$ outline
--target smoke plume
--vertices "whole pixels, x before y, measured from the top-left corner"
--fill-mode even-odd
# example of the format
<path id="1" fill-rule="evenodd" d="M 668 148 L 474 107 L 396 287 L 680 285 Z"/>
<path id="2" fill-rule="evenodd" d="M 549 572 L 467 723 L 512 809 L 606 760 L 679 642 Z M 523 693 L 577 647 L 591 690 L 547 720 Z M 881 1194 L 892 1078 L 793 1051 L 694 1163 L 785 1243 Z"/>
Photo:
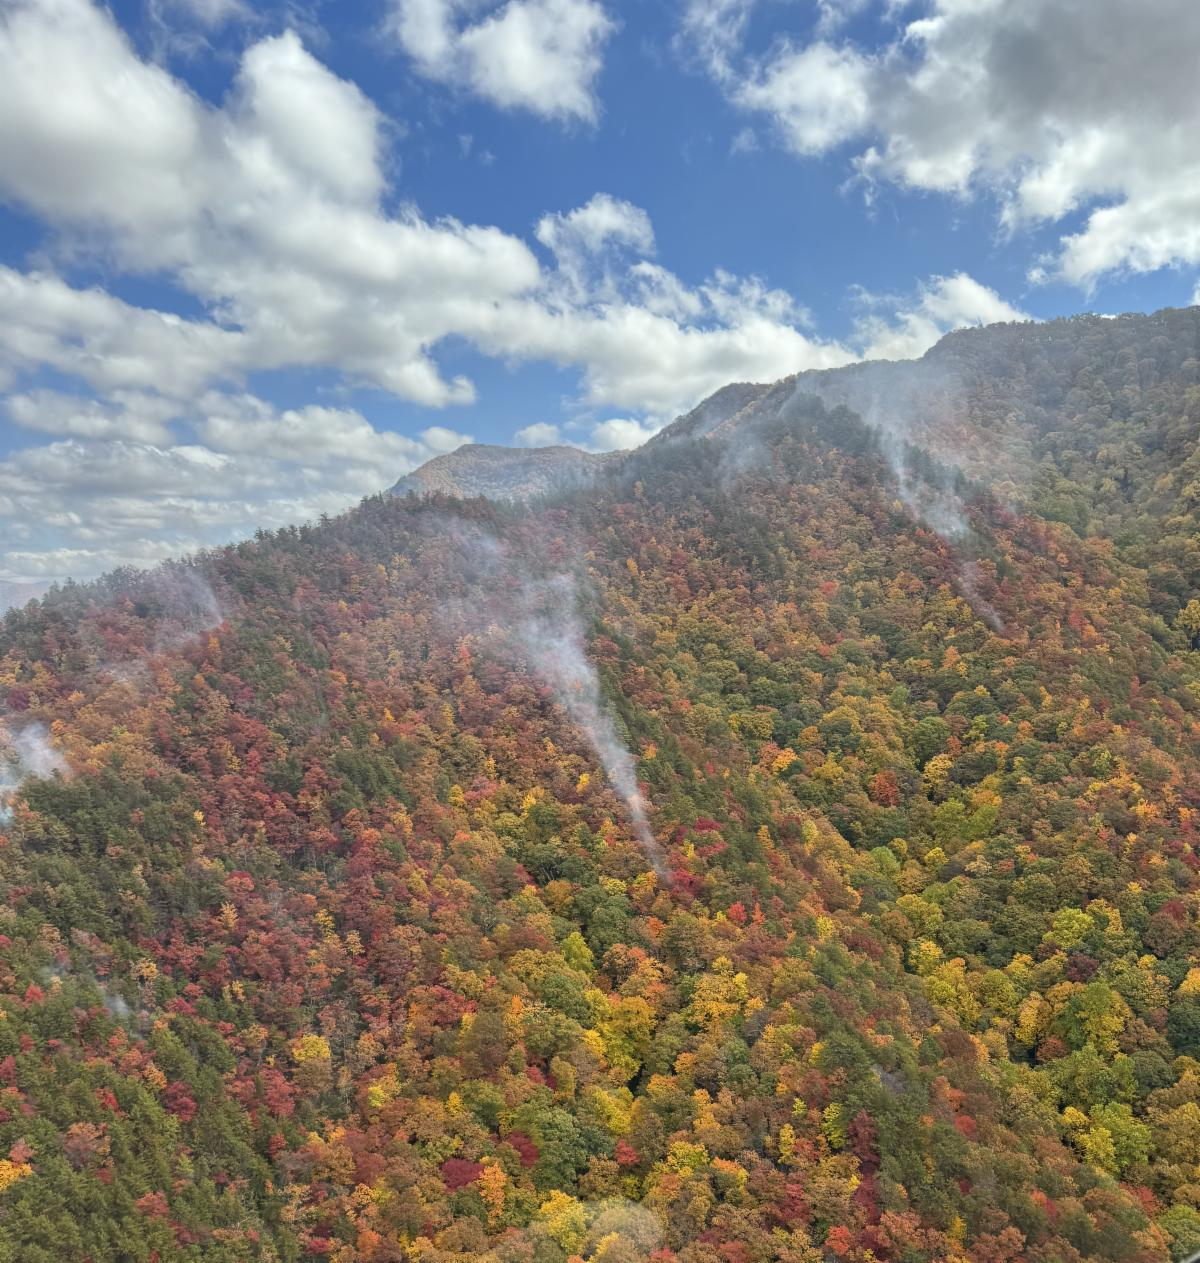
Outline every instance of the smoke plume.
<path id="1" fill-rule="evenodd" d="M 33 722 L 14 730 L 8 722 L 0 720 L 0 827 L 7 827 L 12 818 L 12 803 L 17 791 L 24 782 L 31 777 L 46 778 L 67 770 L 65 762 L 50 744 L 47 731 L 41 723 Z"/>
<path id="2" fill-rule="evenodd" d="M 552 690 L 556 699 L 584 735 L 604 769 L 610 784 L 625 805 L 629 819 L 646 857 L 661 880 L 668 878 L 662 851 L 651 830 L 643 798 L 638 787 L 634 757 L 619 737 L 613 719 L 604 706 L 598 675 L 584 648 L 584 633 L 579 619 L 577 586 L 571 575 L 561 574 L 549 580 L 525 585 L 522 598 L 528 610 L 512 627 L 534 673 Z"/>
<path id="3" fill-rule="evenodd" d="M 451 538 L 462 552 L 462 565 L 457 577 L 477 590 L 461 599 L 444 601 L 440 614 L 447 627 L 458 635 L 468 631 L 479 637 L 489 652 L 508 662 L 521 663 L 550 690 L 554 698 L 585 737 L 619 800 L 648 862 L 663 883 L 669 880 L 663 854 L 650 826 L 646 806 L 638 786 L 635 759 L 623 741 L 604 700 L 597 669 L 587 655 L 585 630 L 580 611 L 581 587 L 575 575 L 560 569 L 548 576 L 534 574 L 529 559 L 478 526 L 455 519 L 440 518 L 428 526 L 442 538 Z"/>

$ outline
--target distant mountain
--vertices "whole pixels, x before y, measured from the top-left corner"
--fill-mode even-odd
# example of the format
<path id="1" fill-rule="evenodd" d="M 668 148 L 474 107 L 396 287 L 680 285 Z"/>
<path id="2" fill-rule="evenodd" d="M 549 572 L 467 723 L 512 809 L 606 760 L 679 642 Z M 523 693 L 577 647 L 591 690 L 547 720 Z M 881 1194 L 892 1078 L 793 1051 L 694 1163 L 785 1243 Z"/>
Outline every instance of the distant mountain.
<path id="1" fill-rule="evenodd" d="M 612 461 L 613 455 L 592 454 L 571 446 L 554 446 L 538 448 L 515 448 L 493 445 L 469 444 L 433 459 L 399 480 L 390 491 L 395 495 L 440 493 L 465 498 L 482 496 L 497 500 L 529 501 L 560 490 L 591 483 L 599 470 Z"/>
<path id="2" fill-rule="evenodd" d="M 45 594 L 49 587 L 48 583 L 24 583 L 0 580 L 0 615 L 12 608 L 22 607 L 30 601 L 38 598 Z"/>
<path id="3" fill-rule="evenodd" d="M 469 443 L 449 453 L 434 458 L 402 478 L 390 489 L 393 496 L 443 494 L 463 498 L 479 497 L 525 502 L 592 484 L 601 472 L 617 469 L 628 452 L 593 454 L 567 445 L 527 448 Z M 703 437 L 741 414 L 772 389 L 771 385 L 738 383 L 723 387 L 667 429 L 672 436 Z"/>

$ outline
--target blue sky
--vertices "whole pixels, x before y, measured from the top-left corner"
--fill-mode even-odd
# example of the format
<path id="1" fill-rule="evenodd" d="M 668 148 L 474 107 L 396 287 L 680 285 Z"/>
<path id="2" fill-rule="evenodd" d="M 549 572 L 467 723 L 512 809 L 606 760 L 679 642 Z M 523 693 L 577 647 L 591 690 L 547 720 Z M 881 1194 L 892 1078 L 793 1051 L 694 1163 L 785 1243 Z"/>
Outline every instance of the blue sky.
<path id="1" fill-rule="evenodd" d="M 0 0 L 0 582 L 84 577 L 341 508 L 458 442 L 572 442 L 597 449 L 634 444 L 731 378 L 765 379 L 867 356 L 917 356 L 950 327 L 1002 319 L 1150 309 L 1193 302 L 1200 271 L 1199 5 L 1174 0 L 675 0 L 375 0 L 371 3 L 256 5 L 230 0 Z"/>

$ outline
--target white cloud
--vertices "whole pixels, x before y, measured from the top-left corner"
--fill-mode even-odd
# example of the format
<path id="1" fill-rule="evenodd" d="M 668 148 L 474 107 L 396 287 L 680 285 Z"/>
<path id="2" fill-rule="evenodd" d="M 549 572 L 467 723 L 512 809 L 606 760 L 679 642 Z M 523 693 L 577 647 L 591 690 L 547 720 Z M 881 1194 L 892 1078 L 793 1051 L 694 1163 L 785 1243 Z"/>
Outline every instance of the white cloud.
<path id="1" fill-rule="evenodd" d="M 419 437 L 421 444 L 433 455 L 451 452 L 466 444 L 473 443 L 474 439 L 469 435 L 460 434 L 446 427 L 438 426 L 432 426 L 420 432 Z"/>
<path id="2" fill-rule="evenodd" d="M 0 579 L 25 580 L 71 576 L 83 579 L 120 565 L 145 565 L 266 528 L 339 512 L 365 495 L 375 493 L 433 456 L 471 441 L 469 436 L 434 426 L 415 439 L 375 429 L 354 410 L 314 407 L 280 411 L 254 396 L 208 393 L 188 418 L 199 442 L 170 445 L 107 437 L 74 437 L 14 452 L 0 462 L 0 509 L 7 545 L 0 554 Z"/>
<path id="3" fill-rule="evenodd" d="M 329 364 L 409 399 L 435 406 L 472 399 L 470 382 L 440 377 L 428 348 L 470 322 L 472 311 L 534 289 L 541 273 L 526 244 L 493 228 L 426 222 L 411 208 L 390 219 L 378 207 L 385 184 L 378 153 L 382 119 L 366 96 L 313 60 L 292 32 L 250 46 L 224 108 L 208 108 L 161 69 L 139 60 L 109 15 L 84 0 L 19 0 L 0 36 L 0 190 L 91 245 L 100 244 L 132 271 L 166 271 L 213 312 L 214 323 L 192 325 L 198 340 L 220 344 L 227 369 Z"/>
<path id="4" fill-rule="evenodd" d="M 756 70 L 752 78 L 732 85 L 733 100 L 743 109 L 771 114 L 787 146 L 799 154 L 818 154 L 859 134 L 869 115 L 871 103 L 869 95 L 870 63 L 852 49 L 834 47 L 822 41 L 800 49 L 784 43 Z"/>
<path id="5" fill-rule="evenodd" d="M 556 267 L 551 281 L 560 299 L 583 304 L 614 293 L 609 281 L 611 269 L 629 252 L 640 258 L 654 253 L 655 245 L 653 229 L 648 215 L 640 208 L 604 193 L 597 193 L 584 205 L 566 213 L 544 215 L 535 227 L 535 238 L 554 255 Z"/>
<path id="6" fill-rule="evenodd" d="M 594 84 L 601 70 L 604 47 L 616 26 L 598 0 L 508 0 L 503 5 L 477 0 L 392 0 L 389 30 L 423 75 L 479 96 L 502 108 L 527 110 L 551 119 L 594 121 L 598 112 Z"/>
<path id="7" fill-rule="evenodd" d="M 731 380 L 771 380 L 803 368 L 832 367 L 854 358 L 849 348 L 801 331 L 808 317 L 785 292 L 768 288 L 757 278 L 739 278 L 720 271 L 700 286 L 690 288 L 672 274 L 635 256 L 631 259 L 618 256 L 590 280 L 591 302 L 564 299 L 552 283 L 536 302 L 516 304 L 477 332 L 478 345 L 496 355 L 547 360 L 565 366 L 582 365 L 584 405 L 638 410 L 660 421 L 669 420 Z"/>
<path id="8" fill-rule="evenodd" d="M 137 392 L 117 391 L 104 401 L 43 389 L 9 396 L 4 402 L 10 419 L 24 428 L 50 434 L 86 438 L 120 438 L 149 443 L 169 443 L 171 435 L 167 423 L 178 413 L 178 406 L 158 396 Z"/>
<path id="9" fill-rule="evenodd" d="M 913 298 L 884 298 L 862 291 L 858 297 L 865 311 L 855 327 L 855 342 L 865 359 L 904 359 L 919 357 L 950 330 L 962 327 L 1031 319 L 1028 315 L 1010 305 L 994 291 L 962 272 L 949 276 L 932 278 L 920 287 Z"/>
<path id="10" fill-rule="evenodd" d="M 239 374 L 254 362 L 246 335 L 205 322 L 189 321 L 172 314 L 132 306 L 100 289 L 76 290 L 54 275 L 19 272 L 0 264 L 0 381 L 24 370 L 44 365 L 77 377 L 99 390 L 157 390 L 174 396 L 188 396 L 209 380 Z"/>
<path id="11" fill-rule="evenodd" d="M 518 446 L 537 447 L 565 444 L 595 453 L 632 449 L 639 446 L 660 430 L 667 421 L 660 419 L 614 418 L 592 423 L 587 427 L 589 438 L 586 442 L 576 438 L 565 437 L 560 426 L 549 423 L 534 423 L 516 432 L 513 439 Z M 580 428 L 580 423 L 575 423 L 574 429 Z"/>
<path id="12" fill-rule="evenodd" d="M 334 76 L 305 50 L 296 34 L 289 32 L 251 45 L 242 58 L 235 98 L 225 113 L 236 129 L 224 138 L 228 152 L 220 157 L 241 172 L 248 193 L 269 197 L 276 191 L 313 188 L 337 201 L 356 206 L 373 206 L 384 189 L 378 160 L 381 117 L 373 103 L 353 84 Z"/>
<path id="13" fill-rule="evenodd" d="M 518 446 L 536 447 L 558 445 L 562 440 L 562 434 L 559 426 L 551 423 L 537 422 L 518 430 L 514 436 L 514 440 Z"/>
<path id="14" fill-rule="evenodd" d="M 57 218 L 98 220 L 115 228 L 170 229 L 191 209 L 195 198 L 188 172 L 202 143 L 205 115 L 194 98 L 161 68 L 137 61 L 122 33 L 105 13 L 80 0 L 9 0 L 0 30 L 0 170 L 9 193 L 41 212 Z"/>
<path id="15" fill-rule="evenodd" d="M 818 33 L 825 35 L 831 34 L 842 28 L 850 18 L 869 7 L 870 0 L 817 0 L 818 16 Z M 907 0 L 891 0 L 890 8 L 894 9 L 902 6 Z"/>
<path id="16" fill-rule="evenodd" d="M 1147 271 L 1171 264 L 1200 265 L 1200 77 L 1196 72 L 1196 50 L 1200 45 L 1200 6 L 1192 0 L 1157 0 L 1152 11 L 1124 0 L 932 0 L 881 49 L 831 42 L 836 6 L 823 3 L 817 38 L 806 46 L 780 41 L 761 54 L 747 47 L 748 16 L 757 0 L 689 0 L 681 28 L 681 44 L 702 64 L 736 107 L 770 117 L 786 146 L 802 154 L 824 153 L 853 140 L 859 147 L 853 163 L 861 178 L 968 198 L 983 190 L 1000 200 L 1002 223 L 1011 230 L 1085 211 L 1083 227 L 1063 237 L 1053 268 L 1057 275 L 1085 287 L 1114 269 Z M 897 19 L 908 6 L 874 0 L 880 12 Z"/>
<path id="17" fill-rule="evenodd" d="M 193 19 L 205 28 L 214 29 L 233 19 L 247 16 L 247 9 L 241 0 L 167 0 L 165 8 L 180 11 Z"/>
<path id="18" fill-rule="evenodd" d="M 545 359 L 582 370 L 587 404 L 662 413 L 684 408 L 731 376 L 762 377 L 846 359 L 845 353 L 798 332 L 794 303 L 757 282 L 719 275 L 693 288 L 647 259 L 655 245 L 646 212 L 602 193 L 574 211 L 542 217 L 535 235 L 556 257 L 545 270 L 525 242 L 492 227 L 425 221 L 411 206 L 390 217 L 380 207 L 386 187 L 379 151 L 385 121 L 361 91 L 323 68 L 290 32 L 248 47 L 227 100 L 219 109 L 205 105 L 162 70 L 139 60 L 108 14 L 84 0 L 17 0 L 9 26 L 0 31 L 0 190 L 51 220 L 78 250 L 100 246 L 133 272 L 165 272 L 213 314 L 209 322 L 131 308 L 101 291 L 76 291 L 57 278 L 0 271 L 0 312 L 9 374 L 40 362 L 82 377 L 97 389 L 155 390 L 172 398 L 193 399 L 209 381 L 239 381 L 251 370 L 323 365 L 429 407 L 470 401 L 475 391 L 465 377 L 443 378 L 432 356 L 437 343 L 453 334 L 488 352 L 518 360 Z"/>
<path id="19" fill-rule="evenodd" d="M 377 430 L 355 410 L 313 406 L 279 411 L 256 397 L 212 394 L 201 401 L 201 418 L 195 423 L 198 434 L 216 451 L 240 456 L 269 458 L 278 464 L 319 467 L 336 453 L 339 464 L 361 466 L 369 470 L 381 486 L 429 456 L 470 442 L 471 438 L 436 426 L 416 441 L 394 432 Z"/>
<path id="20" fill-rule="evenodd" d="M 854 358 L 845 347 L 811 338 L 761 311 L 745 310 L 735 326 L 718 323 L 707 287 L 688 293 L 700 302 L 707 321 L 688 326 L 627 301 L 616 300 L 595 311 L 555 311 L 529 303 L 521 320 L 498 322 L 489 336 L 481 335 L 481 345 L 497 354 L 519 354 L 565 365 L 584 364 L 584 403 L 633 408 L 669 418 L 731 380 L 770 380 L 802 368 L 835 366 Z"/>
<path id="21" fill-rule="evenodd" d="M 653 254 L 655 246 L 652 225 L 646 212 L 630 203 L 599 192 L 584 205 L 566 214 L 549 214 L 540 220 L 535 231 L 536 238 L 561 258 L 582 255 L 598 255 L 609 243 L 627 246 L 647 255 Z"/>
<path id="22" fill-rule="evenodd" d="M 147 568 L 177 556 L 177 547 L 170 542 L 141 538 L 117 552 L 106 548 L 88 549 L 61 547 L 30 550 L 6 549 L 2 558 L 4 578 L 0 582 L 8 582 L 11 574 L 13 582 L 24 583 L 54 582 L 66 576 L 93 577 L 124 565 Z"/>
<path id="23" fill-rule="evenodd" d="M 660 429 L 661 425 L 647 424 L 635 419 L 611 419 L 595 425 L 591 432 L 591 444 L 594 450 L 601 451 L 626 450 L 638 447 Z"/>
<path id="24" fill-rule="evenodd" d="M 730 151 L 731 155 L 755 153 L 760 149 L 760 145 L 757 134 L 752 127 L 743 127 L 737 132 L 730 145 Z"/>

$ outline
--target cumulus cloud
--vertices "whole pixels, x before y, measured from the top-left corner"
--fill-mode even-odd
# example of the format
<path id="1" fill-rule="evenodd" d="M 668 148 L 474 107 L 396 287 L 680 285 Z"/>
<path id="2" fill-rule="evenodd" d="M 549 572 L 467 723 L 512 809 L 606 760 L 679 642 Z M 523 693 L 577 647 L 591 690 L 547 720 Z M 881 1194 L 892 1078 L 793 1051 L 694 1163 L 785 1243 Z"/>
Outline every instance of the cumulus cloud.
<path id="1" fill-rule="evenodd" d="M 564 214 L 550 214 L 540 219 L 534 235 L 561 259 L 599 255 L 610 242 L 630 246 L 645 254 L 652 254 L 654 250 L 653 228 L 646 212 L 628 202 L 599 192 L 583 206 Z"/>
<path id="2" fill-rule="evenodd" d="M 613 419 L 598 423 L 591 431 L 592 445 L 597 451 L 627 450 L 638 447 L 656 433 L 660 426 L 649 424 L 633 419 Z"/>
<path id="3" fill-rule="evenodd" d="M 365 467 L 385 479 L 392 470 L 406 471 L 420 461 L 471 441 L 470 437 L 437 426 L 427 430 L 414 440 L 394 432 L 377 430 L 355 410 L 314 406 L 279 411 L 255 396 L 211 394 L 202 401 L 202 415 L 195 428 L 213 450 L 226 454 L 269 458 L 284 464 L 317 467 L 329 460 L 331 452 L 336 453 L 339 464 Z"/>
<path id="4" fill-rule="evenodd" d="M 594 86 L 602 68 L 604 47 L 617 26 L 598 0 L 509 0 L 502 4 L 464 0 L 392 0 L 388 29 L 421 74 L 478 96 L 504 109 L 524 109 L 549 119 L 594 121 L 599 111 Z"/>
<path id="5" fill-rule="evenodd" d="M 290 32 L 250 46 L 221 108 L 205 106 L 166 72 L 139 60 L 108 14 L 84 0 L 18 1 L 0 42 L 0 188 L 86 243 L 97 238 L 131 271 L 166 271 L 213 314 L 210 322 L 133 309 L 101 291 L 76 291 L 54 276 L 0 273 L 0 305 L 33 312 L 5 328 L 9 363 L 45 362 L 109 389 L 147 386 L 186 397 L 214 376 L 235 380 L 251 369 L 327 366 L 421 404 L 438 406 L 474 398 L 470 381 L 441 376 L 431 352 L 440 340 L 455 334 L 488 351 L 517 359 L 547 358 L 584 371 L 586 402 L 663 412 L 684 405 L 732 375 L 760 375 L 828 361 L 825 350 L 790 325 L 789 299 L 758 284 L 719 276 L 694 289 L 649 262 L 654 234 L 644 211 L 601 193 L 580 208 L 542 218 L 534 234 L 554 259 L 545 269 L 524 241 L 491 227 L 425 221 L 412 206 L 391 217 L 380 208 L 385 183 L 379 149 L 383 119 L 357 87 L 329 73 Z M 45 82 L 65 85 L 47 98 Z"/>
<path id="6" fill-rule="evenodd" d="M 853 141 L 852 164 L 862 180 L 968 197 L 984 191 L 998 199 L 1002 224 L 1010 231 L 1085 211 L 1082 228 L 1063 237 L 1049 271 L 1084 287 L 1113 270 L 1147 271 L 1171 264 L 1200 265 L 1200 76 L 1196 75 L 1195 50 L 1200 43 L 1200 7 L 1191 0 L 1157 0 L 1152 15 L 1125 0 L 931 0 L 881 48 L 833 41 L 844 5 L 823 4 L 815 35 L 807 44 L 784 39 L 759 52 L 748 45 L 748 18 L 758 0 L 689 0 L 681 26 L 680 45 L 706 69 L 734 106 L 769 118 L 783 144 L 800 154 L 821 154 Z M 882 15 L 900 20 L 909 8 L 892 0 L 875 0 L 872 6 Z"/>
<path id="7" fill-rule="evenodd" d="M 80 248 L 99 243 L 132 272 L 165 272 L 212 313 L 210 321 L 136 309 L 99 290 L 76 290 L 54 276 L 0 271 L 0 323 L 8 372 L 39 363 L 82 376 L 97 389 L 147 389 L 187 399 L 212 380 L 239 381 L 251 370 L 332 366 L 347 377 L 430 407 L 471 401 L 475 389 L 465 377 L 443 378 L 432 355 L 439 341 L 455 335 L 509 359 L 544 359 L 582 370 L 588 404 L 662 412 L 685 406 L 730 376 L 774 375 L 839 357 L 792 326 L 791 299 L 759 284 L 721 276 L 691 288 L 649 260 L 655 240 L 645 211 L 601 193 L 577 209 L 544 216 L 534 233 L 553 261 L 545 268 L 525 241 L 491 227 L 427 221 L 410 205 L 391 217 L 380 208 L 386 187 L 380 150 L 384 119 L 358 88 L 327 71 L 290 32 L 249 46 L 224 105 L 208 107 L 159 67 L 140 61 L 109 14 L 84 0 L 17 1 L 0 36 L 0 189 L 57 225 Z M 46 96 L 46 82 L 61 83 L 63 91 Z"/>
<path id="8" fill-rule="evenodd" d="M 245 334 L 204 321 L 190 321 L 173 314 L 133 306 L 97 288 L 76 289 L 49 273 L 23 273 L 0 264 L 0 382 L 11 380 L 18 372 L 44 366 L 79 378 L 100 391 L 152 390 L 178 397 L 189 396 L 210 380 L 238 375 L 254 362 Z M 0 183 L 6 170 L 0 164 Z"/>
<path id="9" fill-rule="evenodd" d="M 595 453 L 630 450 L 639 446 L 660 430 L 667 421 L 659 418 L 640 419 L 624 418 L 613 418 L 592 422 L 587 427 L 588 439 L 564 435 L 561 427 L 551 423 L 535 423 L 518 430 L 513 437 L 517 446 L 538 447 L 564 444 Z M 575 430 L 583 428 L 577 422 Z"/>
<path id="10" fill-rule="evenodd" d="M 528 425 L 517 431 L 514 436 L 515 445 L 527 447 L 534 447 L 558 445 L 562 440 L 562 434 L 559 426 L 553 423 L 539 422 Z"/>
<path id="11" fill-rule="evenodd" d="M 850 48 L 836 48 L 822 41 L 799 49 L 787 43 L 781 44 L 747 81 L 732 83 L 733 97 L 742 109 L 771 113 L 787 145 L 798 154 L 819 154 L 858 134 L 870 115 L 869 66 L 865 59 Z"/>
<path id="12" fill-rule="evenodd" d="M 951 276 L 930 278 L 912 297 L 878 296 L 862 290 L 856 295 L 863 312 L 856 324 L 856 341 L 865 359 L 902 359 L 919 357 L 951 329 L 1004 322 L 1028 320 L 1029 316 L 1002 299 L 997 293 L 961 271 Z"/>
<path id="13" fill-rule="evenodd" d="M 281 411 L 252 395 L 208 392 L 186 417 L 198 441 L 166 445 L 107 437 L 72 437 L 13 452 L 0 462 L 0 518 L 5 521 L 6 546 L 0 553 L 0 580 L 27 581 L 71 576 L 84 579 L 121 565 L 145 566 L 255 531 L 335 513 L 382 488 L 433 456 L 471 441 L 470 436 L 433 426 L 414 438 L 375 429 L 354 410 L 314 407 Z"/>
<path id="14" fill-rule="evenodd" d="M 790 296 L 754 278 L 737 277 L 720 270 L 694 288 L 641 256 L 635 248 L 587 258 L 588 267 L 550 276 L 537 298 L 492 313 L 494 319 L 480 326 L 475 339 L 480 348 L 499 356 L 540 359 L 582 370 L 581 402 L 588 406 L 630 409 L 668 420 L 730 380 L 770 380 L 802 368 L 833 367 L 854 358 L 849 348 L 804 331 L 809 318 Z"/>
<path id="15" fill-rule="evenodd" d="M 210 109 L 161 68 L 140 60 L 110 16 L 86 0 L 17 1 L 0 33 L 0 190 L 57 225 L 101 245 L 130 271 L 166 272 L 210 310 L 214 321 L 116 332 L 127 341 L 188 331 L 211 362 L 208 370 L 328 365 L 416 402 L 437 406 L 474 398 L 469 381 L 443 379 L 429 355 L 429 347 L 470 322 L 472 312 L 536 287 L 539 265 L 526 244 L 493 228 L 425 221 L 411 208 L 389 218 L 378 206 L 385 184 L 380 156 L 381 115 L 359 89 L 317 63 L 291 31 L 249 47 L 224 106 Z M 103 296 L 55 293 L 53 278 L 5 277 L 11 289 L 39 281 L 48 325 L 87 321 L 117 320 L 116 302 Z M 75 339 L 51 327 L 44 336 L 66 342 L 59 358 L 69 358 Z M 163 324 L 165 316 L 141 314 L 140 325 Z"/>
<path id="16" fill-rule="evenodd" d="M 634 251 L 639 256 L 653 255 L 655 247 L 654 233 L 649 217 L 643 209 L 604 193 L 598 193 L 582 206 L 566 213 L 548 214 L 539 221 L 535 230 L 536 239 L 553 253 L 557 264 L 556 281 L 576 299 L 585 299 L 595 288 L 595 279 L 604 277 L 603 262 L 618 257 L 622 250 Z"/>
<path id="17" fill-rule="evenodd" d="M 119 438 L 152 443 L 169 443 L 172 435 L 167 424 L 179 411 L 176 405 L 160 396 L 132 391 L 115 391 L 106 401 L 44 389 L 36 390 L 10 396 L 4 403 L 10 418 L 23 428 L 55 435 L 69 435 L 84 438 Z"/>

